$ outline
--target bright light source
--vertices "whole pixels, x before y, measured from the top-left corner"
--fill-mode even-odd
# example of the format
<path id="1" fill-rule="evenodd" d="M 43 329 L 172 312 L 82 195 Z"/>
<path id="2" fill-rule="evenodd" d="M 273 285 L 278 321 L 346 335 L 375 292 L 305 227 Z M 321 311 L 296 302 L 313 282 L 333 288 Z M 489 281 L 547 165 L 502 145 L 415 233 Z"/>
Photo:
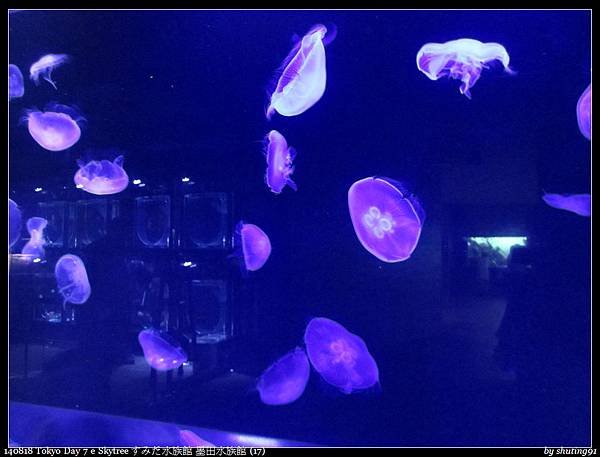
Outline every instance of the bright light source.
<path id="1" fill-rule="evenodd" d="M 36 189 L 35 187 L 35 192 L 41 192 L 43 189 L 41 187 L 37 187 Z"/>
<path id="2" fill-rule="evenodd" d="M 190 180 L 190 178 L 188 177 L 184 177 L 180 180 L 183 182 L 189 182 Z"/>
<path id="3" fill-rule="evenodd" d="M 135 179 L 131 182 L 135 185 L 137 185 L 141 184 L 142 181 L 139 179 Z"/>
<path id="4" fill-rule="evenodd" d="M 192 262 L 190 261 L 186 261 L 181 264 L 185 267 L 189 267 L 192 266 Z"/>
<path id="5" fill-rule="evenodd" d="M 79 189 L 83 188 L 83 185 L 81 184 L 77 184 L 75 187 Z"/>
<path id="6" fill-rule="evenodd" d="M 33 258 L 33 263 L 37 263 L 41 262 L 41 259 L 39 258 L 35 258 L 34 260 Z"/>

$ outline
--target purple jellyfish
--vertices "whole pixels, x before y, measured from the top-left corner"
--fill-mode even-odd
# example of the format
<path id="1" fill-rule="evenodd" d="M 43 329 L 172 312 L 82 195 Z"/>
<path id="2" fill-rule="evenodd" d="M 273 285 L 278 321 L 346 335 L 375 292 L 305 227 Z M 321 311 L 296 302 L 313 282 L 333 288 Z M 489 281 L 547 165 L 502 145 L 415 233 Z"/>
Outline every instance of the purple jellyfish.
<path id="1" fill-rule="evenodd" d="M 13 200 L 9 199 L 9 249 L 20 239 L 21 235 L 22 221 L 22 217 L 21 212 L 17 204 Z"/>
<path id="2" fill-rule="evenodd" d="M 89 193 L 97 195 L 106 195 L 115 194 L 120 192 L 127 188 L 129 181 L 128 175 L 123 168 L 124 157 L 120 155 L 112 162 L 107 160 L 97 161 L 91 161 L 86 164 L 81 161 L 77 161 L 80 168 L 74 175 L 74 181 L 77 187 Z"/>
<path id="3" fill-rule="evenodd" d="M 86 120 L 74 109 L 68 106 L 52 103 L 47 105 L 44 112 L 36 110 L 28 110 L 22 120 L 27 122 L 29 132 L 35 141 L 44 148 L 51 151 L 61 151 L 69 148 L 79 141 L 81 134 L 80 124 Z"/>
<path id="4" fill-rule="evenodd" d="M 260 269 L 265 264 L 269 257 L 271 252 L 271 244 L 269 238 L 264 231 L 254 224 L 247 224 L 240 220 L 236 227 L 236 245 L 241 247 L 241 253 L 238 248 L 237 255 L 243 258 L 245 269 L 249 271 L 255 271 Z"/>
<path id="5" fill-rule="evenodd" d="M 296 400 L 303 394 L 309 378 L 310 372 L 310 365 L 303 349 L 298 347 L 282 357 L 264 371 L 257 383 L 257 388 L 262 402 L 269 405 L 280 405 L 292 403 Z"/>
<path id="6" fill-rule="evenodd" d="M 337 322 L 326 318 L 313 318 L 307 326 L 304 338 L 309 359 L 314 368 L 323 378 L 328 383 L 339 388 L 342 392 L 349 394 L 357 390 L 367 389 L 378 383 L 379 375 L 377 364 L 369 352 L 365 343 L 360 337 L 351 333 Z"/>
<path id="7" fill-rule="evenodd" d="M 38 259 L 43 260 L 45 257 L 45 252 L 44 247 L 45 243 L 44 236 L 44 231 L 48 223 L 46 219 L 39 217 L 33 217 L 28 219 L 26 224 L 30 237 L 30 239 L 22 249 L 22 254 L 30 255 L 34 259 Z"/>
<path id="8" fill-rule="evenodd" d="M 138 341 L 142 348 L 145 359 L 150 366 L 156 370 L 161 371 L 167 371 L 178 368 L 188 359 L 187 355 L 177 342 L 166 333 L 151 329 L 147 329 L 140 332 L 138 336 Z"/>
<path id="9" fill-rule="evenodd" d="M 591 216 L 591 194 L 552 194 L 546 193 L 542 198 L 546 204 L 557 209 L 562 209 L 576 214 L 582 216 L 587 217 Z"/>
<path id="10" fill-rule="evenodd" d="M 265 177 L 265 182 L 273 193 L 279 194 L 287 184 L 296 192 L 297 186 L 290 176 L 294 171 L 294 167 L 292 163 L 296 156 L 296 152 L 293 147 L 288 147 L 286 139 L 277 130 L 272 130 L 267 134 L 266 139 L 267 143 L 266 150 L 266 155 L 267 167 Z"/>
<path id="11" fill-rule="evenodd" d="M 580 97 L 577 104 L 577 119 L 579 128 L 582 134 L 589 140 L 591 140 L 591 83 Z"/>
<path id="12" fill-rule="evenodd" d="M 54 69 L 66 63 L 71 59 L 67 54 L 47 54 L 39 59 L 38 61 L 34 62 L 30 68 L 30 77 L 37 86 L 40 82 L 40 77 L 50 83 L 56 90 L 57 88 L 55 82 L 51 79 L 52 72 Z"/>
<path id="13" fill-rule="evenodd" d="M 384 177 L 370 177 L 355 182 L 350 188 L 348 194 L 348 202 L 350 214 L 355 232 L 359 240 L 365 249 L 382 261 L 390 263 L 403 261 L 409 258 L 417 245 L 425 218 L 425 213 L 416 197 L 406 191 L 405 186 L 401 183 Z"/>
<path id="14" fill-rule="evenodd" d="M 84 263 L 78 256 L 71 254 L 65 254 L 56 262 L 55 269 L 55 275 L 58 289 L 64 299 L 64 303 L 68 302 L 74 304 L 84 304 L 89 298 L 91 294 L 91 288 Z"/>
<path id="15" fill-rule="evenodd" d="M 179 434 L 182 445 L 188 447 L 215 447 L 215 445 L 201 438 L 196 434 L 188 430 L 180 430 Z"/>
<path id="16" fill-rule="evenodd" d="M 510 58 L 505 48 L 497 43 L 483 43 L 477 40 L 464 38 L 443 43 L 427 43 L 419 50 L 416 60 L 419 70 L 432 80 L 447 76 L 453 79 L 461 79 L 460 93 L 471 99 L 470 90 L 475 84 L 484 68 L 489 68 L 488 64 L 496 60 L 501 62 L 506 72 L 513 74 L 509 66 Z"/>
<path id="17" fill-rule="evenodd" d="M 270 119 L 275 111 L 284 116 L 294 116 L 303 113 L 315 104 L 322 96 L 326 87 L 326 62 L 324 45 L 332 41 L 335 34 L 330 35 L 326 41 L 323 40 L 328 31 L 324 25 L 317 24 L 298 42 L 280 67 L 281 74 L 277 82 L 276 87 L 271 96 L 270 103 L 267 109 L 267 119 Z"/>
<path id="18" fill-rule="evenodd" d="M 24 81 L 23 76 L 20 70 L 17 66 L 13 64 L 9 64 L 9 99 L 18 98 L 22 97 L 24 94 Z"/>

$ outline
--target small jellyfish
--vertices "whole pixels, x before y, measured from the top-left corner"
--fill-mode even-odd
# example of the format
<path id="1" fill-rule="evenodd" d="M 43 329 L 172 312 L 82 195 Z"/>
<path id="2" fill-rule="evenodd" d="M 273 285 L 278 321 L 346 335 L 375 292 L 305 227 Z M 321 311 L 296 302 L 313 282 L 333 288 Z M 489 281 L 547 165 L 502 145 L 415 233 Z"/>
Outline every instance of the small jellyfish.
<path id="1" fill-rule="evenodd" d="M 31 65 L 30 70 L 30 77 L 36 85 L 39 85 L 41 77 L 49 83 L 57 90 L 56 83 L 52 79 L 52 71 L 70 60 L 69 56 L 65 54 L 47 54 L 42 57 Z"/>
<path id="2" fill-rule="evenodd" d="M 9 99 L 18 98 L 22 97 L 24 94 L 24 81 L 23 76 L 20 70 L 17 66 L 13 64 L 9 64 Z"/>
<path id="3" fill-rule="evenodd" d="M 52 103 L 47 105 L 44 112 L 36 110 L 28 110 L 22 120 L 27 123 L 29 132 L 35 141 L 44 148 L 51 151 L 61 151 L 69 148 L 75 144 L 80 139 L 81 133 L 80 124 L 86 120 L 74 108 L 64 105 Z"/>
<path id="4" fill-rule="evenodd" d="M 292 403 L 296 400 L 303 394 L 309 378 L 310 372 L 310 365 L 303 349 L 298 347 L 282 357 L 264 371 L 257 383 L 257 388 L 262 402 L 269 405 L 280 405 Z"/>
<path id="5" fill-rule="evenodd" d="M 138 341 L 142 348 L 145 359 L 150 366 L 156 370 L 161 371 L 167 371 L 179 368 L 182 364 L 188 360 L 187 354 L 185 352 L 175 340 L 166 333 L 151 329 L 141 330 L 138 336 Z"/>
<path id="6" fill-rule="evenodd" d="M 254 224 L 248 224 L 241 221 L 236 225 L 236 245 L 241 247 L 235 255 L 242 258 L 246 270 L 251 271 L 259 270 L 265 264 L 269 257 L 271 252 L 271 244 L 269 238 L 264 231 Z"/>
<path id="7" fill-rule="evenodd" d="M 65 303 L 82 304 L 88 300 L 91 294 L 91 288 L 84 263 L 78 256 L 71 254 L 65 254 L 56 262 L 55 269 L 55 277 L 57 282 L 57 286 L 59 291 L 63 297 Z"/>
<path id="8" fill-rule="evenodd" d="M 45 252 L 44 247 L 45 243 L 44 236 L 44 231 L 48 223 L 46 219 L 39 217 L 33 217 L 28 219 L 26 224 L 30 237 L 30 239 L 22 249 L 22 254 L 30 255 L 33 258 L 43 260 L 45 257 Z"/>
<path id="9" fill-rule="evenodd" d="M 542 198 L 546 204 L 557 209 L 562 209 L 576 214 L 582 216 L 587 217 L 591 216 L 591 194 L 553 194 L 545 193 Z"/>
<path id="10" fill-rule="evenodd" d="M 307 353 L 311 363 L 315 369 L 323 378 L 328 383 L 340 389 L 344 393 L 349 394 L 357 390 L 367 389 L 379 382 L 379 372 L 376 362 L 369 352 L 365 343 L 360 337 L 351 333 L 339 323 L 326 318 L 313 318 L 307 326 L 304 337 Z"/>
<path id="11" fill-rule="evenodd" d="M 21 211 L 18 206 L 13 200 L 9 199 L 9 249 L 21 238 L 22 218 Z"/>
<path id="12" fill-rule="evenodd" d="M 124 158 L 121 154 L 112 162 L 107 160 L 95 161 L 89 161 L 87 164 L 79 160 L 77 161 L 79 168 L 74 177 L 74 181 L 77 187 L 89 193 L 97 195 L 106 195 L 115 194 L 120 192 L 127 188 L 129 182 L 129 178 L 123 167 Z"/>
<path id="13" fill-rule="evenodd" d="M 591 83 L 580 97 L 577 104 L 577 119 L 579 128 L 582 134 L 589 140 L 591 140 L 591 112 L 592 108 L 591 103 Z"/>
<path id="14" fill-rule="evenodd" d="M 267 167 L 265 177 L 265 181 L 267 185 L 273 193 L 279 194 L 286 185 L 290 186 L 293 190 L 297 190 L 297 186 L 290 176 L 294 171 L 294 167 L 292 163 L 296 156 L 296 152 L 293 147 L 288 147 L 286 139 L 277 130 L 271 130 L 266 137 L 266 155 Z"/>
<path id="15" fill-rule="evenodd" d="M 384 177 L 369 177 L 356 182 L 349 188 L 348 199 L 349 210 L 355 232 L 363 247 L 377 258 L 385 262 L 392 263 L 407 260 L 417 246 L 425 218 L 425 213 L 416 197 L 407 191 L 402 183 Z"/>
<path id="16" fill-rule="evenodd" d="M 461 94 L 471 98 L 470 90 L 478 80 L 484 68 L 489 68 L 488 64 L 496 60 L 501 62 L 506 72 L 514 73 L 509 66 L 510 58 L 505 48 L 497 43 L 483 43 L 477 40 L 464 38 L 443 43 L 427 43 L 419 50 L 416 59 L 418 69 L 432 80 L 447 76 L 453 79 L 460 79 L 462 83 L 459 90 Z"/>
<path id="17" fill-rule="evenodd" d="M 323 25 L 317 24 L 297 43 L 281 66 L 281 74 L 277 82 L 276 87 L 271 96 L 270 103 L 267 109 L 267 116 L 269 120 L 275 111 L 284 116 L 294 116 L 303 113 L 315 104 L 323 96 L 326 86 L 326 61 L 324 45 L 332 41 L 335 34 L 331 35 L 324 44 L 324 38 L 327 33 L 327 28 Z"/>
<path id="18" fill-rule="evenodd" d="M 196 434 L 188 430 L 180 430 L 179 434 L 182 445 L 188 447 L 215 447 L 215 445 L 201 438 Z"/>

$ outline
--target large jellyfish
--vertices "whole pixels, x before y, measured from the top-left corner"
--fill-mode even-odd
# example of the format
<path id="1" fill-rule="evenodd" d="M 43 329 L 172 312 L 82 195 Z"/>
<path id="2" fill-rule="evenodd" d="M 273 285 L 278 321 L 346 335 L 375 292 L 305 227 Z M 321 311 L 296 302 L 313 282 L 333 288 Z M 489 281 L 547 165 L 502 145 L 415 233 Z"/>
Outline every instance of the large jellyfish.
<path id="1" fill-rule="evenodd" d="M 292 163 L 296 156 L 296 152 L 294 148 L 288 147 L 286 139 L 277 130 L 272 130 L 267 134 L 266 139 L 267 143 L 266 148 L 266 155 L 267 167 L 265 177 L 265 182 L 273 193 L 279 194 L 286 185 L 290 186 L 293 190 L 297 190 L 297 186 L 290 176 L 294 171 L 294 167 Z"/>
<path id="2" fill-rule="evenodd" d="M 248 224 L 241 221 L 236 225 L 236 245 L 239 246 L 237 255 L 243 258 L 244 265 L 246 270 L 251 271 L 259 270 L 265 264 L 269 257 L 271 252 L 271 244 L 269 238 L 264 231 L 254 224 Z"/>
<path id="3" fill-rule="evenodd" d="M 582 134 L 589 140 L 591 140 L 591 109 L 592 111 L 591 103 L 591 83 L 580 97 L 577 104 L 577 119 L 579 128 Z"/>
<path id="4" fill-rule="evenodd" d="M 180 440 L 183 446 L 190 447 L 215 447 L 215 445 L 201 438 L 196 434 L 191 431 L 187 430 L 180 430 L 179 432 Z"/>
<path id="5" fill-rule="evenodd" d="M 13 200 L 9 199 L 9 248 L 13 246 L 20 239 L 21 235 L 22 221 L 22 217 L 21 212 L 18 206 Z"/>
<path id="6" fill-rule="evenodd" d="M 57 262 L 55 266 L 55 276 L 57 283 L 58 290 L 64 298 L 65 303 L 68 302 L 74 304 L 83 304 L 88 300 L 91 294 L 91 289 L 84 263 L 78 256 L 71 254 L 65 254 Z"/>
<path id="7" fill-rule="evenodd" d="M 89 193 L 97 195 L 104 195 L 115 194 L 120 192 L 127 188 L 129 182 L 129 178 L 123 167 L 124 158 L 120 154 L 113 162 L 106 160 L 88 162 L 87 164 L 81 161 L 77 161 L 79 169 L 74 176 L 74 181 L 77 187 Z"/>
<path id="8" fill-rule="evenodd" d="M 576 214 L 582 216 L 587 217 L 591 216 L 591 194 L 553 194 L 545 193 L 542 198 L 546 204 L 557 209 L 562 209 Z"/>
<path id="9" fill-rule="evenodd" d="M 24 96 L 24 81 L 23 76 L 20 70 L 17 66 L 13 64 L 9 64 L 8 71 L 9 69 L 9 99 L 18 98 Z"/>
<path id="10" fill-rule="evenodd" d="M 65 54 L 47 54 L 42 57 L 31 65 L 30 70 L 30 77 L 36 85 L 39 85 L 41 77 L 49 83 L 57 90 L 56 83 L 52 79 L 52 71 L 70 60 L 69 56 Z"/>
<path id="11" fill-rule="evenodd" d="M 85 119 L 74 108 L 60 104 L 52 103 L 47 105 L 44 112 L 36 110 L 28 110 L 22 120 L 27 122 L 29 132 L 36 142 L 45 149 L 52 151 L 61 151 L 69 148 L 75 144 L 80 139 L 81 133 L 80 125 Z"/>
<path id="12" fill-rule="evenodd" d="M 416 197 L 407 191 L 403 184 L 388 178 L 378 177 L 370 177 L 355 182 L 350 188 L 348 194 L 348 202 L 350 214 L 355 232 L 359 240 L 365 249 L 382 261 L 390 263 L 403 261 L 409 258 L 417 245 L 425 218 L 425 213 Z"/>
<path id="13" fill-rule="evenodd" d="M 312 319 L 307 326 L 304 337 L 308 356 L 312 365 L 325 381 L 347 394 L 372 387 L 379 381 L 379 375 L 377 364 L 369 352 L 365 343 L 360 337 L 351 333 L 340 324 L 330 319 L 321 317 Z"/>
<path id="14" fill-rule="evenodd" d="M 145 359 L 150 366 L 156 370 L 161 371 L 167 371 L 178 368 L 188 359 L 187 355 L 177 342 L 166 333 L 151 329 L 141 330 L 138 336 L 138 341 L 142 348 Z"/>
<path id="15" fill-rule="evenodd" d="M 309 378 L 310 372 L 310 365 L 303 349 L 298 347 L 282 357 L 264 371 L 257 383 L 257 389 L 263 403 L 270 405 L 280 405 L 292 403 L 296 400 L 303 394 Z"/>
<path id="16" fill-rule="evenodd" d="M 499 43 L 484 43 L 473 39 L 463 38 L 443 43 L 426 43 L 419 51 L 416 58 L 418 69 L 432 80 L 447 76 L 453 79 L 460 79 L 462 83 L 459 89 L 461 94 L 471 98 L 470 90 L 478 80 L 484 68 L 489 68 L 488 64 L 496 60 L 501 62 L 506 72 L 514 73 L 509 66 L 510 59 L 506 49 Z"/>
<path id="17" fill-rule="evenodd" d="M 315 104 L 322 96 L 326 87 L 326 62 L 324 45 L 332 41 L 335 34 L 329 36 L 324 44 L 324 38 L 327 33 L 327 28 L 323 25 L 317 24 L 297 43 L 281 66 L 281 73 L 274 91 L 271 96 L 270 103 L 267 109 L 267 116 L 269 120 L 275 111 L 284 116 L 294 116 L 303 113 Z"/>
<path id="18" fill-rule="evenodd" d="M 45 242 L 44 235 L 44 231 L 48 223 L 46 219 L 39 217 L 32 217 L 27 220 L 26 226 L 30 236 L 30 240 L 25 245 L 22 250 L 22 254 L 30 255 L 35 259 L 43 260 L 45 257 L 45 252 L 44 248 Z"/>

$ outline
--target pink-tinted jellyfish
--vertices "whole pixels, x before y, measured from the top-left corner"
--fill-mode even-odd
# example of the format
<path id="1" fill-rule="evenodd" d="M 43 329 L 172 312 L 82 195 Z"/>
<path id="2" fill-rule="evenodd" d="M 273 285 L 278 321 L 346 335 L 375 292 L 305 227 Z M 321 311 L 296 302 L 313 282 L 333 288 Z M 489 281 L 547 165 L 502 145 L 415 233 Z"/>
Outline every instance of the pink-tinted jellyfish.
<path id="1" fill-rule="evenodd" d="M 471 99 L 470 90 L 478 80 L 484 68 L 489 68 L 488 64 L 496 60 L 500 61 L 507 73 L 514 73 L 509 66 L 510 58 L 505 48 L 497 43 L 485 43 L 472 39 L 463 38 L 443 43 L 427 43 L 419 50 L 416 60 L 419 70 L 432 80 L 436 80 L 442 77 L 448 77 L 461 80 L 460 93 Z"/>
<path id="2" fill-rule="evenodd" d="M 591 217 L 591 194 L 553 194 L 545 193 L 542 198 L 546 204 L 554 208 L 568 211 L 584 217 Z"/>
<path id="3" fill-rule="evenodd" d="M 79 170 L 74 174 L 74 181 L 77 187 L 89 193 L 97 195 L 106 195 L 115 194 L 120 192 L 127 188 L 129 182 L 129 178 L 123 167 L 124 158 L 121 154 L 113 161 L 106 160 L 96 161 L 89 161 L 87 164 L 79 160 L 77 162 L 79 166 Z"/>
<path id="4" fill-rule="evenodd" d="M 378 177 L 370 177 L 355 182 L 350 188 L 348 194 L 348 202 L 350 215 L 356 235 L 364 248 L 380 260 L 390 263 L 403 261 L 409 258 L 417 245 L 425 218 L 425 213 L 416 197 L 407 191 L 403 184 L 388 178 Z"/>
<path id="5" fill-rule="evenodd" d="M 376 362 L 369 352 L 365 343 L 360 337 L 351 333 L 339 323 L 327 318 L 314 318 L 308 324 L 305 332 L 304 339 L 308 356 L 312 365 L 325 381 L 347 394 L 357 390 L 368 389 L 379 382 L 379 372 Z"/>
<path id="6" fill-rule="evenodd" d="M 166 333 L 151 329 L 147 329 L 140 332 L 138 336 L 138 340 L 144 354 L 144 358 L 151 367 L 159 371 L 167 371 L 179 368 L 182 364 L 188 360 L 187 354 L 185 352 L 175 340 Z"/>
<path id="7" fill-rule="evenodd" d="M 271 252 L 271 244 L 269 238 L 264 231 L 254 224 L 248 224 L 241 221 L 236 225 L 236 244 L 241 247 L 241 251 L 237 254 L 242 257 L 244 264 L 246 270 L 251 271 L 259 270 L 265 264 L 269 257 Z"/>
<path id="8" fill-rule="evenodd" d="M 591 140 L 591 112 L 592 108 L 591 103 L 591 83 L 580 97 L 577 104 L 577 119 L 579 128 L 582 134 L 589 140 Z"/>
<path id="9" fill-rule="evenodd" d="M 29 132 L 35 141 L 44 148 L 51 151 L 61 151 L 70 148 L 80 139 L 81 132 L 80 124 L 86 120 L 74 108 L 60 104 L 52 103 L 46 106 L 45 111 L 32 110 L 28 110 L 22 120 L 27 122 Z"/>
<path id="10" fill-rule="evenodd" d="M 40 78 L 47 81 L 49 83 L 57 90 L 56 83 L 52 79 L 52 71 L 70 60 L 69 56 L 65 54 L 47 54 L 42 57 L 31 65 L 30 70 L 30 77 L 37 86 L 40 82 Z"/>
<path id="11" fill-rule="evenodd" d="M 27 220 L 26 226 L 30 236 L 30 240 L 25 245 L 22 250 L 22 254 L 30 255 L 35 259 L 43 260 L 45 257 L 45 252 L 44 248 L 45 242 L 44 235 L 44 231 L 47 226 L 48 222 L 46 219 L 39 217 L 32 217 Z"/>
<path id="12" fill-rule="evenodd" d="M 294 148 L 288 146 L 286 139 L 277 130 L 271 130 L 266 137 L 266 155 L 267 167 L 265 177 L 265 181 L 267 185 L 273 193 L 279 194 L 287 184 L 294 190 L 298 189 L 291 177 L 294 171 L 293 161 L 296 155 Z"/>
<path id="13" fill-rule="evenodd" d="M 196 434 L 191 431 L 187 430 L 180 430 L 179 432 L 180 440 L 183 446 L 190 447 L 215 447 L 215 445 L 201 438 Z"/>
<path id="14" fill-rule="evenodd" d="M 24 81 L 23 76 L 20 70 L 17 66 L 13 64 L 9 64 L 8 71 L 9 69 L 9 99 L 18 98 L 22 97 L 24 94 Z"/>
<path id="15" fill-rule="evenodd" d="M 257 388 L 262 402 L 269 405 L 280 405 L 292 403 L 300 397 L 303 393 L 307 384 L 310 374 L 310 365 L 303 349 L 298 347 L 282 357 L 264 371 L 257 383 Z"/>
<path id="16" fill-rule="evenodd" d="M 271 95 L 270 103 L 267 109 L 267 116 L 269 120 L 275 111 L 284 116 L 294 116 L 303 113 L 315 104 L 323 96 L 326 86 L 326 61 L 324 45 L 324 38 L 327 33 L 327 28 L 323 25 L 317 24 L 297 43 L 281 66 L 281 73 L 274 91 Z M 334 37 L 330 36 L 325 44 L 329 43 Z"/>
<path id="17" fill-rule="evenodd" d="M 71 254 L 65 254 L 56 263 L 54 271 L 58 289 L 65 301 L 74 304 L 84 304 L 89 298 L 91 294 L 91 288 L 84 263 L 78 256 Z"/>
<path id="18" fill-rule="evenodd" d="M 22 217 L 21 212 L 18 206 L 13 200 L 9 199 L 9 249 L 20 239 L 21 235 L 22 221 Z"/>

